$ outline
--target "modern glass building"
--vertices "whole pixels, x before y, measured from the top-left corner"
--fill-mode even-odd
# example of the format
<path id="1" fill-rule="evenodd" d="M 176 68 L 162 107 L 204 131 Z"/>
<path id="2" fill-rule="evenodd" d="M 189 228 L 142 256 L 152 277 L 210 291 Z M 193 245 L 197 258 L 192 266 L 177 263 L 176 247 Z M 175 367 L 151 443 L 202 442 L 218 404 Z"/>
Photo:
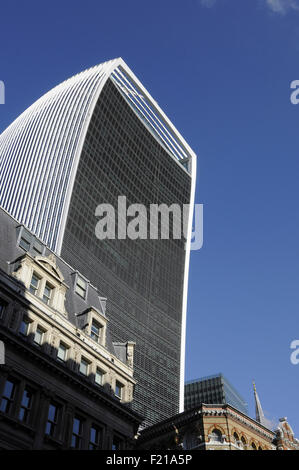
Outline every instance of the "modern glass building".
<path id="1" fill-rule="evenodd" d="M 213 375 L 194 380 L 187 381 L 185 385 L 185 410 L 193 408 L 202 404 L 229 404 L 248 416 L 248 405 L 228 380 L 220 373 L 220 374 Z"/>
<path id="2" fill-rule="evenodd" d="M 68 263 L 75 266 L 99 291 L 99 295 L 106 295 L 110 301 L 110 309 L 107 313 L 114 341 L 134 340 L 136 344 L 135 362 L 135 377 L 138 382 L 133 406 L 135 410 L 146 417 L 146 424 L 154 423 L 183 410 L 186 309 L 192 217 L 191 209 L 188 218 L 188 235 L 186 239 L 131 239 L 100 240 L 95 236 L 96 208 L 101 203 L 117 206 L 119 196 L 126 196 L 127 204 L 138 203 L 147 207 L 151 204 L 189 204 L 193 208 L 197 157 L 161 109 L 122 59 L 115 59 L 82 72 L 57 86 L 42 97 L 15 120 L 0 136 L 0 205 L 27 227 Z M 82 291 L 89 288 L 83 281 Z"/>

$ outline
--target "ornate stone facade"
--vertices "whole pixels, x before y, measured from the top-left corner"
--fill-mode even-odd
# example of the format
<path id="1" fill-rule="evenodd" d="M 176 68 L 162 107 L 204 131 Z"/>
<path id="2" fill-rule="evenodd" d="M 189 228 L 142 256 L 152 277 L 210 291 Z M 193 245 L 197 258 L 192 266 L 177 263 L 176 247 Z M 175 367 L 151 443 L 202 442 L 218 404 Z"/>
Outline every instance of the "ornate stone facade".
<path id="1" fill-rule="evenodd" d="M 28 251 L 17 242 L 14 246 L 0 247 L 0 335 L 1 351 L 0 372 L 0 449 L 65 449 L 69 448 L 92 449 L 122 449 L 131 448 L 142 418 L 131 409 L 135 384 L 133 374 L 134 342 L 113 344 L 109 336 L 109 323 L 106 314 L 106 301 L 90 283 L 77 285 L 78 273 L 44 247 L 42 255 Z M 13 240 L 17 223 L 6 215 L 7 231 L 11 230 L 8 239 Z"/>
<path id="2" fill-rule="evenodd" d="M 173 417 L 168 420 L 146 429 L 142 431 L 138 439 L 138 448 L 142 449 L 153 450 L 157 449 L 166 450 L 179 449 L 192 450 L 275 450 L 276 446 L 274 442 L 276 434 L 251 418 L 229 405 L 207 405 L 203 404 L 193 409 L 186 411 Z"/>

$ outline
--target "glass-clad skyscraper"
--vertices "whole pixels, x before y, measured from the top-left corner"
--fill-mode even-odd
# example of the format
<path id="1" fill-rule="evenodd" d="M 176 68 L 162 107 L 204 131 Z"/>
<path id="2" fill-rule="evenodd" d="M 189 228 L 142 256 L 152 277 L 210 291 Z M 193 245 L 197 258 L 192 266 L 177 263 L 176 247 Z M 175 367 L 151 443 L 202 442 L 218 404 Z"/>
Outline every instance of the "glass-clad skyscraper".
<path id="1" fill-rule="evenodd" d="M 202 404 L 229 404 L 245 414 L 248 415 L 248 405 L 230 382 L 221 373 L 198 379 L 187 381 L 185 385 L 185 410 L 193 408 Z"/>
<path id="2" fill-rule="evenodd" d="M 127 204 L 138 203 L 149 208 L 150 204 L 194 204 L 196 161 L 194 153 L 166 116 L 122 59 L 115 59 L 87 70 L 67 80 L 43 96 L 14 121 L 0 136 L 0 204 L 18 220 L 24 224 L 91 282 L 109 300 L 107 312 L 114 341 L 134 340 L 136 344 L 135 375 L 138 382 L 132 407 L 146 418 L 146 423 L 150 424 L 174 414 L 183 408 L 185 332 L 187 291 L 192 212 L 189 211 L 187 239 L 143 239 L 131 240 L 127 238 L 99 240 L 95 235 L 96 221 L 95 208 L 102 203 L 118 208 L 118 196 L 126 196 Z"/>

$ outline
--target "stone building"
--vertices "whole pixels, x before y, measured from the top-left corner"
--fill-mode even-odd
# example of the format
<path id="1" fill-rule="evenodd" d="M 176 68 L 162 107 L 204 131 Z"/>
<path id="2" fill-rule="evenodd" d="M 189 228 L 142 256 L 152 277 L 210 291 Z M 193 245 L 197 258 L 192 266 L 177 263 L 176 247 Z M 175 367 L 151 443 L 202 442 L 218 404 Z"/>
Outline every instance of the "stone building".
<path id="1" fill-rule="evenodd" d="M 175 449 L 196 450 L 275 450 L 276 448 L 273 442 L 275 438 L 275 433 L 256 421 L 230 405 L 226 404 L 202 404 L 195 408 L 176 415 L 169 419 L 148 428 L 142 431 L 138 439 L 138 448 L 149 450 L 171 450 Z"/>
<path id="2" fill-rule="evenodd" d="M 287 421 L 287 417 L 282 417 L 284 418 L 280 418 L 278 426 L 275 432 L 276 434 L 275 444 L 276 444 L 278 450 L 299 450 L 299 440 L 294 437 L 294 433 L 291 427 Z"/>
<path id="3" fill-rule="evenodd" d="M 265 417 L 255 385 L 254 390 L 255 410 L 256 418 L 252 419 L 240 409 L 244 402 L 238 393 L 226 379 L 225 383 L 229 385 L 227 396 L 222 396 L 225 390 L 220 374 L 210 377 L 192 381 L 187 384 L 188 395 L 186 399 L 188 405 L 192 400 L 198 402 L 196 406 L 142 431 L 138 438 L 137 445 L 139 449 L 152 450 L 208 450 L 299 450 L 299 440 L 294 437 L 293 431 L 286 418 L 281 418 L 277 430 L 271 431 L 272 425 Z M 212 397 L 218 399 L 220 403 L 199 403 L 200 396 Z M 229 403 L 221 403 L 225 398 L 236 402 L 236 407 Z M 234 391 L 231 397 L 230 391 Z"/>
<path id="4" fill-rule="evenodd" d="M 55 255 L 30 232 L 2 210 L 0 210 L 0 407 L 0 449 L 130 449 L 142 419 L 131 407 L 135 383 L 133 376 L 134 343 L 129 341 L 125 343 L 112 343 L 109 332 L 109 321 L 106 315 L 106 298 L 101 297 L 96 289 L 77 271 Z"/>

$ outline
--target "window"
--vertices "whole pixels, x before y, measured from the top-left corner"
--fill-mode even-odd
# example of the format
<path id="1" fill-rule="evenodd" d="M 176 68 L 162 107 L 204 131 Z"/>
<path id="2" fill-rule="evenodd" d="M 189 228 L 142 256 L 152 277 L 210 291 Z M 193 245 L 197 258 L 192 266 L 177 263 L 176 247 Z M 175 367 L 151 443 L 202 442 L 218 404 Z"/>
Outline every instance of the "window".
<path id="1" fill-rule="evenodd" d="M 19 332 L 21 334 L 24 336 L 28 336 L 29 333 L 30 323 L 29 319 L 25 317 L 23 317 L 23 318 L 20 325 Z"/>
<path id="2" fill-rule="evenodd" d="M 94 341 L 99 342 L 100 336 L 100 326 L 97 322 L 93 320 L 92 322 L 91 329 L 91 337 Z"/>
<path id="3" fill-rule="evenodd" d="M 10 410 L 14 399 L 16 386 L 15 383 L 10 380 L 6 380 L 3 393 L 0 407 L 0 411 L 4 412 L 5 413 L 9 413 Z"/>
<path id="4" fill-rule="evenodd" d="M 43 337 L 45 332 L 40 326 L 37 326 L 35 333 L 34 339 L 34 343 L 41 345 L 43 341 Z"/>
<path id="5" fill-rule="evenodd" d="M 35 241 L 32 248 L 32 252 L 34 256 L 41 256 L 43 252 L 43 246 L 39 243 L 36 241 Z"/>
<path id="6" fill-rule="evenodd" d="M 214 429 L 212 433 L 211 434 L 211 442 L 222 442 L 222 434 L 218 429 Z"/>
<path id="7" fill-rule="evenodd" d="M 82 427 L 83 429 L 82 421 L 77 417 L 75 417 L 73 421 L 73 426 L 71 442 L 71 447 L 76 449 L 80 449 L 81 448 L 82 440 Z"/>
<path id="8" fill-rule="evenodd" d="M 31 279 L 30 287 L 29 288 L 30 292 L 36 295 L 36 294 L 39 284 L 40 279 L 34 272 Z"/>
<path id="9" fill-rule="evenodd" d="M 68 349 L 64 344 L 60 342 L 57 353 L 57 359 L 61 360 L 61 361 L 65 362 L 67 358 L 67 349 Z"/>
<path id="10" fill-rule="evenodd" d="M 51 298 L 53 290 L 53 286 L 52 288 L 48 283 L 46 283 L 43 296 L 43 301 L 48 305 L 49 305 Z"/>
<path id="11" fill-rule="evenodd" d="M 31 408 L 32 400 L 32 392 L 31 392 L 27 389 L 25 389 L 23 393 L 22 401 L 21 402 L 21 406 L 19 414 L 19 420 L 26 423 L 28 420 Z"/>
<path id="12" fill-rule="evenodd" d="M 246 442 L 245 438 L 242 436 L 240 445 L 243 449 L 246 448 L 247 445 Z"/>
<path id="13" fill-rule="evenodd" d="M 116 381 L 115 392 L 115 396 L 119 398 L 120 400 L 122 397 L 122 392 L 123 386 L 120 382 Z"/>
<path id="14" fill-rule="evenodd" d="M 103 380 L 104 372 L 102 371 L 98 368 L 96 370 L 95 379 L 95 383 L 99 385 L 103 385 Z"/>
<path id="15" fill-rule="evenodd" d="M 23 229 L 22 232 L 21 237 L 19 242 L 19 246 L 25 250 L 25 251 L 29 251 L 31 243 L 31 236 L 27 231 Z"/>
<path id="16" fill-rule="evenodd" d="M 81 359 L 79 370 L 81 374 L 86 375 L 88 374 L 89 363 L 86 359 L 82 358 Z"/>
<path id="17" fill-rule="evenodd" d="M 99 428 L 94 425 L 93 424 L 90 430 L 89 447 L 89 450 L 98 450 L 100 445 L 100 440 L 101 432 Z"/>
<path id="18" fill-rule="evenodd" d="M 76 283 L 75 292 L 79 295 L 84 299 L 86 298 L 87 288 L 87 284 L 85 280 L 78 276 L 77 279 Z"/>
<path id="19" fill-rule="evenodd" d="M 48 419 L 46 425 L 45 434 L 50 436 L 54 436 L 56 431 L 58 419 L 58 408 L 55 403 L 50 403 L 49 408 L 48 415 Z"/>

